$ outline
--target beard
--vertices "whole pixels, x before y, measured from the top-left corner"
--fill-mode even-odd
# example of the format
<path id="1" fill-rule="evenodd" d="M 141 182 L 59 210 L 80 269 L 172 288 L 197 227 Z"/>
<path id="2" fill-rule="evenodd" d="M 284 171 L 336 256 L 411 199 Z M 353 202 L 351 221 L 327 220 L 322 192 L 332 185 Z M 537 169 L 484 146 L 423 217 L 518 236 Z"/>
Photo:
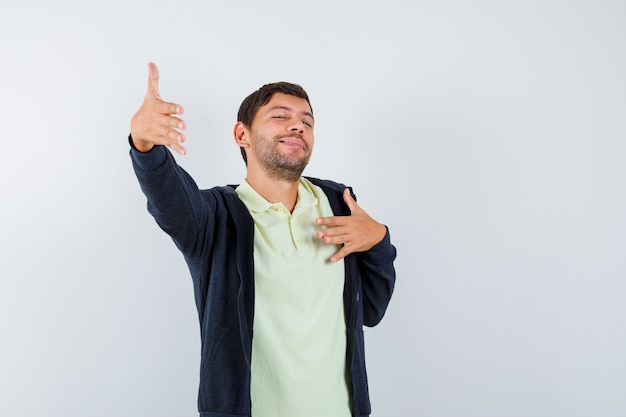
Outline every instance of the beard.
<path id="1" fill-rule="evenodd" d="M 280 140 L 284 138 L 293 137 L 301 137 L 297 134 L 293 135 L 283 135 L 275 136 L 272 140 L 260 135 L 255 135 L 257 139 L 251 142 L 251 149 L 257 159 L 270 178 L 280 180 L 291 182 L 297 182 L 309 161 L 311 153 L 307 144 L 303 140 L 303 149 L 298 149 L 286 152 L 281 150 Z M 302 150 L 304 150 L 304 156 L 300 155 Z"/>

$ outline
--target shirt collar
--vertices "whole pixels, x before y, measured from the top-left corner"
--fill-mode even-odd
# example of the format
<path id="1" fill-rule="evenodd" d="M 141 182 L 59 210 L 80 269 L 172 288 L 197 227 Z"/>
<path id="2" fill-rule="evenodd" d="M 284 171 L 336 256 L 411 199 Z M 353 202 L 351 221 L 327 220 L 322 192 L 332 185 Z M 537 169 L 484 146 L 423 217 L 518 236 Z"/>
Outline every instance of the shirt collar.
<path id="1" fill-rule="evenodd" d="M 280 203 L 271 203 L 264 198 L 244 179 L 236 189 L 237 194 L 251 212 L 262 212 L 277 204 L 283 205 Z M 294 209 L 294 214 L 298 211 L 309 208 L 316 205 L 318 201 L 310 186 L 311 185 L 302 178 L 301 177 L 298 187 L 298 195 L 296 205 Z"/>

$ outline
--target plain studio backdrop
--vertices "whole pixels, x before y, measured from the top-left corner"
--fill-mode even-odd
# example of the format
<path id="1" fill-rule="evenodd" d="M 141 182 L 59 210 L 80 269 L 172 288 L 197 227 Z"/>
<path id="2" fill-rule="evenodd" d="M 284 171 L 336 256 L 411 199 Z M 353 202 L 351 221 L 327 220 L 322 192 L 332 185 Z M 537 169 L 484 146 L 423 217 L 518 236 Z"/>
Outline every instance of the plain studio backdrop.
<path id="1" fill-rule="evenodd" d="M 623 1 L 292 1 L 42 1 L 4 1 L 0 7 L 0 110 L 3 142 L 0 231 L 0 416 L 195 416 L 199 365 L 199 329 L 189 273 L 180 253 L 147 212 L 128 154 L 129 120 L 144 99 L 148 61 L 160 66 L 162 97 L 185 106 L 189 155 L 176 158 L 202 188 L 240 182 L 246 171 L 231 134 L 240 100 L 265 83 L 283 80 L 299 83 L 309 92 L 316 116 L 316 146 L 306 174 L 352 184 L 363 209 L 388 226 L 398 251 L 396 291 L 383 322 L 365 333 L 373 416 L 462 417 L 622 417 L 626 415 L 626 123 L 626 7 Z"/>

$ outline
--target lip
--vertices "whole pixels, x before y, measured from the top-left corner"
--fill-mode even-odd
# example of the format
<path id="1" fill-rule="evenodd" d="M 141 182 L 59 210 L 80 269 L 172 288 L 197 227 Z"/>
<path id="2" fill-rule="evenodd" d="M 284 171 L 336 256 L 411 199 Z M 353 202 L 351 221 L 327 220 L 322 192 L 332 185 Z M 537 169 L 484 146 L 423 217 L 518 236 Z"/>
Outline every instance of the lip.
<path id="1" fill-rule="evenodd" d="M 289 146 L 304 148 L 304 141 L 301 139 L 297 137 L 291 136 L 287 136 L 289 137 L 285 137 L 279 138 L 279 142 Z"/>

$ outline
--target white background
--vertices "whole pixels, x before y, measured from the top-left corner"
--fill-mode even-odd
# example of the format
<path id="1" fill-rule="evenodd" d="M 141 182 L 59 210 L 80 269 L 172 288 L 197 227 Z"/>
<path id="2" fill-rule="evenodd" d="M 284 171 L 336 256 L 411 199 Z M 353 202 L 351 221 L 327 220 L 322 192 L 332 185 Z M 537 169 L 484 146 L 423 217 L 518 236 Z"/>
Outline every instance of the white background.
<path id="1" fill-rule="evenodd" d="M 203 188 L 239 182 L 246 172 L 231 133 L 241 99 L 264 83 L 283 80 L 299 83 L 309 92 L 316 116 L 316 149 L 306 174 L 352 184 L 363 208 L 389 227 L 398 250 L 396 292 L 382 324 L 365 332 L 373 416 L 463 417 L 626 416 L 626 219 L 626 121 L 626 7 L 624 1 L 294 1 L 3 1 L 0 7 L 0 112 L 2 131 L 0 246 L 0 416 L 195 416 L 199 365 L 199 333 L 190 277 L 181 255 L 148 214 L 128 157 L 129 121 L 143 99 L 147 83 L 147 61 L 155 61 L 161 70 L 161 96 L 185 106 L 189 155 L 177 158 Z"/>

